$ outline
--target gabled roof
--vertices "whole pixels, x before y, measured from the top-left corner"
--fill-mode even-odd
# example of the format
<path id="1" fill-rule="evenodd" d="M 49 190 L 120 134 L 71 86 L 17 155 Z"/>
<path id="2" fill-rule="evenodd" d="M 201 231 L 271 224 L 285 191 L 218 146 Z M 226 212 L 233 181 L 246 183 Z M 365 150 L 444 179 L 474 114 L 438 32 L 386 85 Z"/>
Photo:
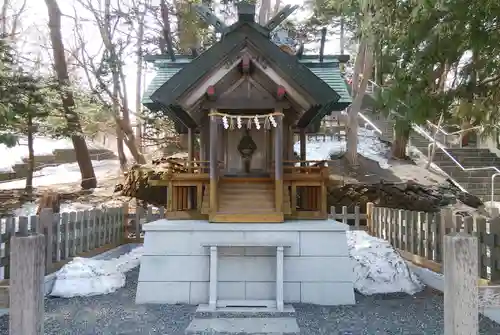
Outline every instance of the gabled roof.
<path id="1" fill-rule="evenodd" d="M 310 95 L 314 102 L 314 106 L 304 115 L 307 123 L 313 118 L 321 118 L 332 111 L 337 103 L 342 97 L 324 81 L 313 73 L 308 67 L 301 63 L 297 57 L 284 52 L 262 32 L 262 28 L 255 23 L 249 22 L 238 22 L 232 28 L 221 40 L 174 74 L 160 87 L 150 95 L 152 101 L 157 103 L 168 109 L 178 105 L 177 99 L 195 83 L 202 79 L 208 72 L 219 64 L 222 59 L 233 53 L 243 49 L 249 42 L 259 50 L 261 54 L 293 84 L 298 86 Z"/>
<path id="2" fill-rule="evenodd" d="M 349 86 L 347 85 L 339 67 L 340 63 L 336 56 L 326 55 L 321 63 L 318 55 L 305 55 L 298 60 L 307 67 L 318 77 L 331 87 L 341 97 L 332 111 L 341 111 L 348 107 L 352 102 Z M 188 56 L 176 56 L 176 61 L 172 62 L 167 55 L 158 55 L 156 56 L 149 56 L 149 61 L 153 62 L 156 68 L 156 75 L 147 88 L 142 99 L 142 103 L 148 105 L 154 102 L 149 98 L 154 92 L 193 59 Z"/>

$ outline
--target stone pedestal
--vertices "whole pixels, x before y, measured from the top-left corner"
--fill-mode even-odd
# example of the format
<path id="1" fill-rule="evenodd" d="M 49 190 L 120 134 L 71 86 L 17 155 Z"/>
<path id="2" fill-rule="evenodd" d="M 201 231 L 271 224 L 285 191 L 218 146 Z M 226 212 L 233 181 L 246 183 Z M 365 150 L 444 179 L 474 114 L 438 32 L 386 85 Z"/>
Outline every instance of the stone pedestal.
<path id="1" fill-rule="evenodd" d="M 355 304 L 353 282 L 354 278 L 353 265 L 348 255 L 346 231 L 348 226 L 332 220 L 318 221 L 291 221 L 280 224 L 211 224 L 205 221 L 173 220 L 161 220 L 145 225 L 144 254 L 141 260 L 139 279 L 136 297 L 136 303 L 199 304 L 209 304 L 210 249 L 205 246 L 213 244 L 223 245 L 234 244 L 234 247 L 219 247 L 217 265 L 217 300 L 247 301 L 258 300 L 276 300 L 276 247 L 267 247 L 271 245 L 288 245 L 284 250 L 283 273 L 283 299 L 285 303 L 308 303 L 322 305 Z M 241 247 L 241 245 L 250 245 L 253 247 Z M 259 244 L 265 247 L 254 246 Z"/>

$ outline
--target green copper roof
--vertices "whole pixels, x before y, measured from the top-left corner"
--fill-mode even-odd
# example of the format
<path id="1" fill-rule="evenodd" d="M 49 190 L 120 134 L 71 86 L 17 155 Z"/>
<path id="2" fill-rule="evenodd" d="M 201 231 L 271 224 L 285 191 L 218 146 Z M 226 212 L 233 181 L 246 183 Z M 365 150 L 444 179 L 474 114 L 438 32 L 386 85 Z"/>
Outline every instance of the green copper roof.
<path id="1" fill-rule="evenodd" d="M 142 99 L 142 104 L 152 104 L 153 102 L 149 97 L 161 86 L 182 68 L 181 66 L 174 67 L 170 67 L 166 64 L 164 64 L 168 66 L 158 66 L 155 76 L 147 88 Z M 156 62 L 155 60 L 155 65 L 157 65 Z"/>
<path id="2" fill-rule="evenodd" d="M 299 61 L 307 66 L 312 72 L 326 83 L 340 95 L 341 97 L 337 104 L 344 106 L 342 109 L 353 103 L 345 81 L 341 74 L 339 63 L 333 56 L 325 56 L 324 62 L 320 63 L 318 56 L 306 55 Z M 168 59 L 157 59 L 153 62 L 157 68 L 156 75 L 145 92 L 142 102 L 144 104 L 149 104 L 153 103 L 149 97 L 153 93 L 162 85 L 181 69 L 186 64 L 191 60 L 187 57 L 180 57 L 178 56 L 175 63 Z"/>

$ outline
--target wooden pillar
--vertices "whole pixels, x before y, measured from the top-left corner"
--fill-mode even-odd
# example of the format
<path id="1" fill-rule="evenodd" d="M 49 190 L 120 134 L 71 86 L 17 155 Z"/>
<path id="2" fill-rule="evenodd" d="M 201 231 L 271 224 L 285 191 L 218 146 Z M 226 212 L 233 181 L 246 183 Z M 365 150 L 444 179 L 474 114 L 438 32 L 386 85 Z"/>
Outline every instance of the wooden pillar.
<path id="1" fill-rule="evenodd" d="M 277 212 L 283 212 L 283 149 L 283 116 L 276 116 L 276 123 L 277 125 L 275 129 L 274 144 L 275 154 L 274 152 L 275 160 L 275 207 Z"/>
<path id="2" fill-rule="evenodd" d="M 217 152 L 218 138 L 218 129 L 217 120 L 215 116 L 210 116 L 210 121 L 209 158 L 210 172 L 209 171 L 210 181 L 210 213 L 216 214 L 218 205 L 217 202 L 217 192 L 218 170 L 218 156 Z"/>
<path id="3" fill-rule="evenodd" d="M 306 159 L 306 135 L 305 128 L 300 128 L 300 139 L 299 137 L 300 143 L 300 159 L 301 161 L 305 161 Z M 303 163 L 302 166 L 305 166 L 305 163 Z"/>
<path id="4" fill-rule="evenodd" d="M 292 161 L 296 160 L 295 159 L 294 150 L 294 130 L 292 126 L 289 126 L 288 129 L 288 139 L 287 143 L 288 149 L 288 156 L 287 160 Z"/>
<path id="5" fill-rule="evenodd" d="M 193 128 L 188 128 L 188 164 L 187 169 L 188 173 L 192 173 L 193 171 L 194 163 L 193 165 L 194 155 L 194 142 L 195 138 L 194 137 L 195 132 Z M 188 209 L 193 209 L 194 207 L 194 193 L 192 187 L 187 188 L 188 205 Z"/>
<path id="6" fill-rule="evenodd" d="M 473 335 L 478 334 L 478 316 L 479 312 L 478 303 L 478 243 L 477 238 L 463 233 L 453 233 L 444 237 L 444 327 L 444 335 Z"/>
<path id="7" fill-rule="evenodd" d="M 189 163 L 187 169 L 188 167 L 188 172 L 191 173 L 192 171 L 192 162 L 194 158 L 194 129 L 190 128 L 188 128 L 188 159 Z"/>
<path id="8" fill-rule="evenodd" d="M 200 128 L 200 161 L 205 161 L 203 162 L 209 161 L 209 128 L 210 120 L 208 117 L 204 117 L 202 121 L 202 125 Z M 203 171 L 204 173 L 208 173 L 208 167 L 205 163 L 203 166 Z"/>
<path id="9" fill-rule="evenodd" d="M 12 265 L 10 277 L 9 332 L 10 335 L 42 335 L 44 332 L 44 289 L 45 255 L 45 236 L 41 234 L 36 234 L 29 236 L 15 236 L 11 238 L 11 246 L 10 261 Z"/>

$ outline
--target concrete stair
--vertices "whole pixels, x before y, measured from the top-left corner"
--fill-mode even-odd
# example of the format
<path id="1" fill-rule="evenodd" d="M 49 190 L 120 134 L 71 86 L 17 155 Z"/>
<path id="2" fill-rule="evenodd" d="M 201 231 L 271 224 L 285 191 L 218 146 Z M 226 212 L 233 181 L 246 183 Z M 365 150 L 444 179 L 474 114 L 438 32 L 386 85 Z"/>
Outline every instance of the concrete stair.
<path id="1" fill-rule="evenodd" d="M 236 334 L 240 335 L 255 334 L 263 335 L 267 334 L 280 335 L 300 335 L 300 330 L 295 315 L 295 311 L 292 306 L 286 305 L 284 311 L 280 312 L 264 308 L 222 308 L 212 312 L 207 312 L 205 306 L 198 307 L 195 316 L 185 331 L 186 335 L 203 335 L 207 334 L 220 335 L 227 335 Z"/>
<path id="2" fill-rule="evenodd" d="M 433 162 L 435 164 L 470 193 L 479 197 L 484 201 L 491 201 L 491 177 L 497 172 L 493 169 L 470 171 L 464 171 L 447 155 L 442 150 L 436 150 Z M 448 153 L 465 168 L 476 168 L 493 166 L 500 170 L 500 157 L 486 149 L 468 147 L 466 148 L 447 148 Z M 382 131 L 381 140 L 392 142 L 393 138 L 392 132 L 393 120 L 378 113 L 374 113 L 369 110 L 365 110 L 363 114 Z M 416 148 L 427 157 L 430 140 L 415 131 L 410 134 L 410 145 Z M 494 185 L 494 201 L 500 201 L 500 176 L 496 178 Z"/>

